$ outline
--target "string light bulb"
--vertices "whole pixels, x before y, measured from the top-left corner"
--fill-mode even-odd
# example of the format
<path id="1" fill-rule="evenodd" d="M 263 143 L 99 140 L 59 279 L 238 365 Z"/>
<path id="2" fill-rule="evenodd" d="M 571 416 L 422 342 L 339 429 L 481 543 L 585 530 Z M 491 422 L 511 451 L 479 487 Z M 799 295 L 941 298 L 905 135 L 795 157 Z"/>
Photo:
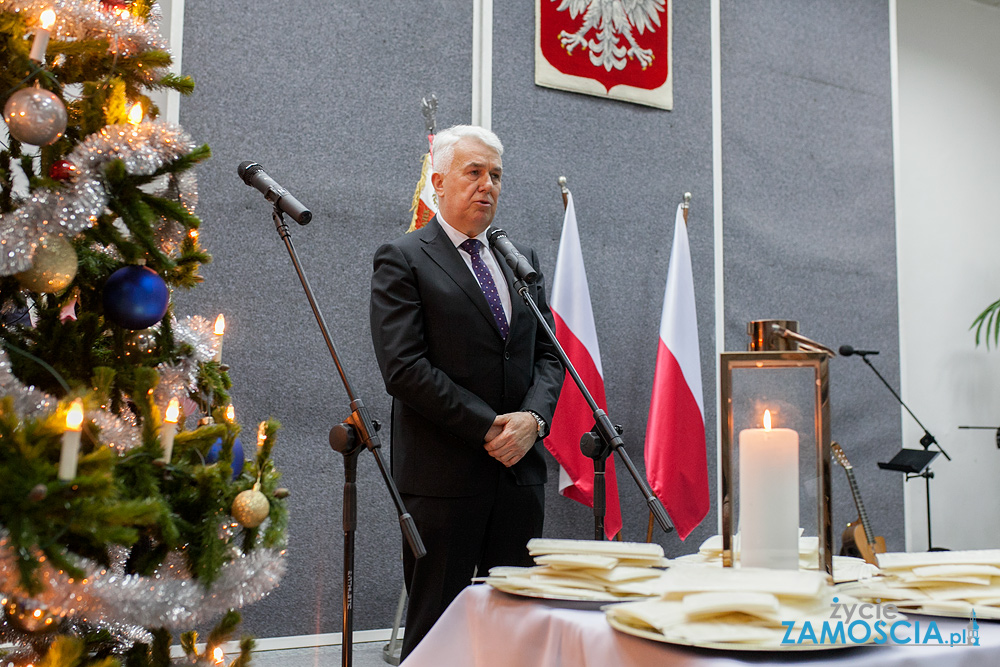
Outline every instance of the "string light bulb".
<path id="1" fill-rule="evenodd" d="M 171 399 L 165 412 L 165 421 L 177 424 L 179 415 L 179 400 L 175 397 Z"/>
<path id="2" fill-rule="evenodd" d="M 224 660 L 225 656 L 223 649 L 220 647 L 215 647 L 213 653 L 213 657 L 216 664 L 220 665 L 224 664 Z"/>
<path id="3" fill-rule="evenodd" d="M 226 418 L 228 422 L 233 422 L 235 418 L 235 410 L 233 404 L 229 404 L 226 409 Z"/>
<path id="4" fill-rule="evenodd" d="M 82 400 L 79 398 L 73 401 L 67 413 L 66 426 L 68 430 L 80 431 L 82 426 L 84 415 Z"/>
<path id="5" fill-rule="evenodd" d="M 130 108 L 128 115 L 128 122 L 137 127 L 143 120 L 143 111 L 141 103 L 137 102 Z"/>

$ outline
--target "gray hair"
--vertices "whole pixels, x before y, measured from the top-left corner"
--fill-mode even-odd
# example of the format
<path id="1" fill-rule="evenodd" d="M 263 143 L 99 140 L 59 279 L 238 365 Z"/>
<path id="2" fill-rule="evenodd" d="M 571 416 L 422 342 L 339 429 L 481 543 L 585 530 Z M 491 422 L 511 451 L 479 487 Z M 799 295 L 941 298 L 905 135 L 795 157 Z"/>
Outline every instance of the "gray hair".
<path id="1" fill-rule="evenodd" d="M 435 173 L 446 173 L 450 167 L 454 157 L 455 145 L 463 139 L 470 138 L 474 139 L 497 151 L 498 155 L 503 156 L 503 146 L 499 138 L 495 133 L 479 126 L 467 125 L 456 125 L 439 132 L 435 135 L 433 143 L 433 161 L 432 168 Z"/>

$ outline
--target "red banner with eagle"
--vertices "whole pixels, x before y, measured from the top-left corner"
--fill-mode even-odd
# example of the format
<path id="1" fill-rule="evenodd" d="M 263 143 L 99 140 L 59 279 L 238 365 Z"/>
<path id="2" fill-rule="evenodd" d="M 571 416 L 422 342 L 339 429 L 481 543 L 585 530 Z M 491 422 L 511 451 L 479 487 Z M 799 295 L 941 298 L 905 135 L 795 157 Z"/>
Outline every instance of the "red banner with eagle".
<path id="1" fill-rule="evenodd" d="M 537 85 L 651 106 L 668 110 L 672 109 L 672 0 L 536 0 L 536 36 L 535 81 Z"/>

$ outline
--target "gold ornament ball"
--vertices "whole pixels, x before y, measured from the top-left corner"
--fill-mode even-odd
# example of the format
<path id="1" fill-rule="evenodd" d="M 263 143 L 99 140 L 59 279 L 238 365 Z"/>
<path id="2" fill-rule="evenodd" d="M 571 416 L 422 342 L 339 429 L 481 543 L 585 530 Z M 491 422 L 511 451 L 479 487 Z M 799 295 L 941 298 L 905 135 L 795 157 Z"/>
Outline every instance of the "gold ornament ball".
<path id="1" fill-rule="evenodd" d="M 268 498 L 258 490 L 250 489 L 239 493 L 234 500 L 231 510 L 231 514 L 238 523 L 246 528 L 256 528 L 268 517 L 270 508 Z"/>
<path id="2" fill-rule="evenodd" d="M 70 285 L 76 275 L 78 266 L 78 259 L 75 251 L 71 244 L 65 238 L 57 236 L 50 236 L 42 239 L 37 247 L 33 260 L 32 266 L 24 272 L 18 273 L 16 277 L 23 288 L 40 293 L 57 293 Z"/>

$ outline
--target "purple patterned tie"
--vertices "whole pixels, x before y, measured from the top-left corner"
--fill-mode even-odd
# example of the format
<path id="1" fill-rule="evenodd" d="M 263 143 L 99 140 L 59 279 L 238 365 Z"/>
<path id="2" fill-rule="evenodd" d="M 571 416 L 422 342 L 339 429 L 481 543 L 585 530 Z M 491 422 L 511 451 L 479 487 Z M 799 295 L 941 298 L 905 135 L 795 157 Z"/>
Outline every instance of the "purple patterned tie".
<path id="1" fill-rule="evenodd" d="M 467 239 L 457 246 L 470 255 L 472 268 L 483 293 L 486 298 L 502 337 L 506 339 L 509 329 L 508 322 L 494 281 L 488 267 L 480 255 L 480 250 L 483 244 L 478 239 Z"/>

